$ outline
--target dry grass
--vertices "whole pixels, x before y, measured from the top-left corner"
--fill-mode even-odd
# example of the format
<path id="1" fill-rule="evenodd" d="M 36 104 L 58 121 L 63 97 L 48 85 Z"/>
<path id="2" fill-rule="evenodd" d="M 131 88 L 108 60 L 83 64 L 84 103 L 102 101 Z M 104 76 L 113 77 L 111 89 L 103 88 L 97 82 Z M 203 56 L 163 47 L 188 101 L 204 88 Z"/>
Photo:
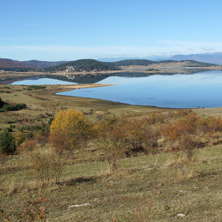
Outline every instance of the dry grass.
<path id="1" fill-rule="evenodd" d="M 218 146 L 194 151 L 196 160 L 185 166 L 176 164 L 166 167 L 166 163 L 175 154 L 161 154 L 123 159 L 119 161 L 119 170 L 114 174 L 107 173 L 108 165 L 104 162 L 70 164 L 69 160 L 65 165 L 60 184 L 41 187 L 37 184 L 29 169 L 18 168 L 12 171 L 2 173 L 3 184 L 1 194 L 1 208 L 5 209 L 12 215 L 16 216 L 17 212 L 17 207 L 25 198 L 29 192 L 36 197 L 43 196 L 48 199 L 48 204 L 47 209 L 49 213 L 48 217 L 49 221 L 158 221 L 177 221 L 182 219 L 176 215 L 182 213 L 186 215 L 184 221 L 202 221 L 206 222 L 216 220 L 219 218 L 222 212 L 219 207 L 221 202 L 221 194 L 222 190 L 220 185 L 222 181 L 221 177 L 222 171 L 222 146 Z M 68 208 L 72 205 L 89 203 L 90 205 L 77 208 Z M 25 156 L 19 160 L 24 160 L 28 157 Z M 27 175 L 23 179 L 21 175 Z M 15 156 L 14 161 L 18 161 Z M 4 164 L 8 164 L 6 160 Z"/>

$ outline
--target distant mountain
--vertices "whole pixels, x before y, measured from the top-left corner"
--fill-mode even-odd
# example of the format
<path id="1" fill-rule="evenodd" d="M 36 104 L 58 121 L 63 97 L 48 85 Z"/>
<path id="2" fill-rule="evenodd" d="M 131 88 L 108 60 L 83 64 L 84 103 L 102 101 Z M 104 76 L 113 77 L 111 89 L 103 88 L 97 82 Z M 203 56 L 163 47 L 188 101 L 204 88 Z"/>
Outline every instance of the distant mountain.
<path id="1" fill-rule="evenodd" d="M 169 56 L 153 56 L 149 57 L 119 57 L 107 58 L 109 57 L 105 58 L 101 58 L 97 60 L 99 61 L 106 62 L 116 62 L 124 60 L 145 60 L 158 61 L 167 60 L 171 57 Z"/>
<path id="2" fill-rule="evenodd" d="M 17 60 L 5 59 L 0 59 L 0 66 L 1 70 L 3 68 L 32 68 L 34 67 L 29 64 L 25 62 L 15 61 Z"/>
<path id="3" fill-rule="evenodd" d="M 111 58 L 103 58 L 97 59 L 98 61 L 105 62 L 116 62 L 124 60 L 136 60 L 141 59 L 145 59 L 147 58 L 135 57 L 115 57 Z"/>
<path id="4" fill-rule="evenodd" d="M 52 71 L 50 72 L 57 71 L 65 71 L 69 72 L 76 71 L 80 72 L 83 71 L 100 71 L 113 70 L 117 70 L 119 69 L 115 64 L 107 62 L 101 62 L 96 60 L 90 59 L 81 59 L 83 60 L 78 60 L 70 62 L 64 63 L 64 64 L 53 67 L 46 68 L 45 71 Z"/>
<path id="5" fill-rule="evenodd" d="M 66 62 L 63 61 L 59 62 L 55 62 L 39 61 L 35 60 L 27 61 L 20 61 L 8 59 L 0 59 L 0 70 L 4 70 L 21 71 L 26 71 L 36 69 L 40 69 L 49 67 L 58 65 Z"/>
<path id="6" fill-rule="evenodd" d="M 67 61 L 61 61 L 55 62 L 43 61 L 33 60 L 29 60 L 31 61 L 22 62 L 28 64 L 33 67 L 38 68 L 46 68 L 55 66 L 60 65 L 64 63 L 67 63 Z"/>
<path id="7" fill-rule="evenodd" d="M 132 59 L 130 60 L 125 60 L 114 62 L 112 63 L 115 64 L 117 66 L 122 66 L 137 65 L 148 65 L 156 63 L 153 61 L 148 60 L 144 59 Z"/>
<path id="8" fill-rule="evenodd" d="M 220 52 L 216 53 L 213 53 L 199 54 L 181 55 L 177 55 L 170 57 L 170 59 L 179 61 L 180 60 L 193 60 L 201 62 L 211 63 L 215 64 L 222 65 L 222 53 Z"/>

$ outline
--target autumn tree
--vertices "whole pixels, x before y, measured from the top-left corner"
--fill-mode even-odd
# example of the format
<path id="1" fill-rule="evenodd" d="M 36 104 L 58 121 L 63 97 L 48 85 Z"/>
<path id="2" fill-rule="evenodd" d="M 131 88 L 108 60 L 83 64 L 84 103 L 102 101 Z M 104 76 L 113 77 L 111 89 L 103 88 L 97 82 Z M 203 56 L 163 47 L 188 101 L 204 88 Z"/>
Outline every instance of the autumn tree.
<path id="1" fill-rule="evenodd" d="M 55 148 L 57 153 L 61 156 L 64 150 L 70 151 L 69 152 L 69 154 L 73 155 L 73 150 L 77 148 L 82 142 L 83 141 L 89 138 L 92 132 L 92 128 L 90 124 L 86 119 L 82 112 L 77 111 L 72 109 L 68 109 L 66 110 L 59 110 L 59 112 L 55 115 L 50 127 L 50 141 L 53 145 Z"/>

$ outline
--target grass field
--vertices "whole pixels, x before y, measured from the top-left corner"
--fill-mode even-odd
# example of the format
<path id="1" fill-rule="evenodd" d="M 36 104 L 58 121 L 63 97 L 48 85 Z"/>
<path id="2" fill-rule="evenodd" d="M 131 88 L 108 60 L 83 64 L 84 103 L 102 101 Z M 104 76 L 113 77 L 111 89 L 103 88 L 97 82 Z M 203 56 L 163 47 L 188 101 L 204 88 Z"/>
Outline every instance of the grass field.
<path id="1" fill-rule="evenodd" d="M 47 212 L 47 221 L 74 221 L 78 222 L 93 221 L 103 222 L 114 221 L 144 221 L 168 222 L 179 221 L 221 221 L 222 211 L 221 203 L 222 199 L 222 145 L 209 144 L 204 148 L 195 150 L 192 161 L 188 163 L 180 161 L 183 153 L 160 153 L 153 155 L 140 154 L 118 160 L 118 169 L 116 173 L 110 173 L 108 165 L 99 149 L 91 145 L 74 152 L 74 159 L 62 158 L 63 165 L 60 183 L 56 184 L 50 180 L 48 184 L 42 184 L 37 178 L 33 171 L 31 161 L 32 149 L 44 153 L 50 153 L 52 148 L 48 143 L 42 146 L 37 144 L 29 150 L 19 149 L 18 155 L 0 156 L 0 210 L 4 210 L 5 221 L 24 221 L 18 215 L 32 205 L 33 201 L 43 197 L 47 199 L 43 204 Z M 169 113 L 175 111 L 171 109 L 161 109 L 153 107 L 137 106 L 131 106 L 124 104 L 92 99 L 60 96 L 55 95 L 56 92 L 70 90 L 70 86 L 47 86 L 41 89 L 29 89 L 25 86 L 12 86 L 0 85 L 1 100 L 10 103 L 26 103 L 28 108 L 18 111 L 0 112 L 0 129 L 8 128 L 11 124 L 15 125 L 14 133 L 22 126 L 39 124 L 47 121 L 61 108 L 66 108 L 70 107 L 84 112 L 87 117 L 94 122 L 110 114 L 120 115 L 124 113 L 133 114 L 155 112 Z M 198 115 L 222 117 L 222 107 L 214 109 L 193 109 Z M 221 134 L 217 134 L 217 138 L 221 138 Z"/>
<path id="2" fill-rule="evenodd" d="M 48 199 L 46 207 L 49 213 L 47 217 L 49 221 L 165 221 L 201 221 L 205 222 L 214 221 L 221 221 L 222 210 L 221 206 L 222 190 L 221 185 L 222 163 L 222 146 L 216 146 L 195 151 L 195 159 L 189 166 L 175 165 L 170 164 L 175 157 L 171 154 L 161 154 L 123 159 L 119 161 L 119 169 L 117 173 L 111 174 L 107 172 L 108 167 L 105 162 L 83 163 L 66 165 L 62 173 L 62 178 L 63 184 L 45 187 L 38 187 L 38 183 L 33 176 L 27 164 L 24 169 L 24 162 L 29 157 L 21 155 L 19 158 L 16 156 L 12 156 L 5 159 L 1 169 L 4 170 L 1 176 L 1 208 L 6 210 L 11 215 L 16 215 L 21 209 L 21 203 L 30 199 L 30 195 L 32 199 L 42 196 Z M 77 204 L 90 204 L 82 207 L 69 207 Z M 184 214 L 184 217 L 180 217 L 179 214 Z"/>

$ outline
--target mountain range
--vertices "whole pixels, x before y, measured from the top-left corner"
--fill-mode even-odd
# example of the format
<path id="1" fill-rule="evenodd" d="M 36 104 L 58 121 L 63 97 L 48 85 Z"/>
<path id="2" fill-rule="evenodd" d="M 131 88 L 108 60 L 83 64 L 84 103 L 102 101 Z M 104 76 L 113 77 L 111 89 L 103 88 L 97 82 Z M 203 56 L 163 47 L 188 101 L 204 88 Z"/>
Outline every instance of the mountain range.
<path id="1" fill-rule="evenodd" d="M 195 60 L 195 61 L 211 63 L 215 64 L 222 65 L 222 52 L 217 52 L 219 53 L 214 53 L 198 54 L 182 55 L 176 55 L 169 58 L 170 59 L 178 61 L 179 60 Z"/>
<path id="2" fill-rule="evenodd" d="M 215 64 L 220 65 L 222 65 L 222 52 L 218 52 L 214 53 L 210 53 L 194 54 L 185 55 L 181 54 L 181 55 L 165 56 L 161 56 L 143 57 L 129 57 L 103 58 L 99 59 L 99 61 L 108 62 L 116 62 L 122 60 L 139 60 L 143 59 L 155 61 L 172 60 L 178 61 L 185 60 L 192 60 L 202 62 Z"/>
<path id="3" fill-rule="evenodd" d="M 13 69 L 20 71 L 25 71 L 31 69 L 39 69 L 46 68 L 59 65 L 65 63 L 66 61 L 51 62 L 45 61 L 32 60 L 28 61 L 19 61 L 15 60 L 7 59 L 0 58 L 0 69 L 7 70 L 15 70 Z"/>
<path id="4" fill-rule="evenodd" d="M 42 71 L 51 71 L 49 72 L 58 71 L 65 71 L 70 66 L 71 71 L 90 71 L 94 70 L 94 71 L 117 70 L 120 66 L 139 65 L 147 65 L 159 63 L 181 61 L 186 61 L 188 60 L 194 62 L 194 61 L 201 62 L 193 65 L 202 66 L 209 66 L 209 64 L 215 64 L 222 65 L 222 52 L 220 53 L 193 54 L 187 55 L 175 55 L 171 57 L 165 57 L 165 60 L 162 56 L 160 61 L 156 60 L 152 60 L 137 58 L 131 58 L 126 59 L 126 57 L 122 58 L 114 58 L 100 59 L 100 61 L 92 59 L 83 59 L 69 62 L 65 61 L 60 61 L 54 62 L 33 60 L 27 61 L 20 61 L 8 59 L 0 59 L 0 70 L 11 71 L 31 71 L 35 70 Z"/>

